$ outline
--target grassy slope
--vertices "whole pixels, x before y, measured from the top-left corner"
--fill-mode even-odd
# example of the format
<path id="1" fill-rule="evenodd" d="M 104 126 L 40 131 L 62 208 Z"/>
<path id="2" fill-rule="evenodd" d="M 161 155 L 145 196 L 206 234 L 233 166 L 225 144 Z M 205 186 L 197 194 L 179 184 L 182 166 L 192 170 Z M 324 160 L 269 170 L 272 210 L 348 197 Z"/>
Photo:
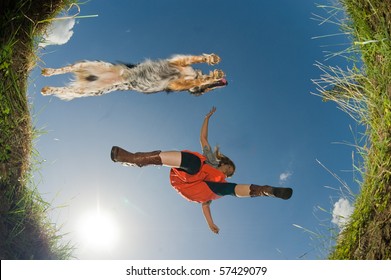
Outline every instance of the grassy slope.
<path id="1" fill-rule="evenodd" d="M 44 31 L 45 25 L 38 22 L 52 17 L 70 2 L 69 0 L 1 0 L 0 7 L 0 129 L 0 259 L 59 259 L 68 258 L 71 251 L 68 245 L 62 245 L 60 241 L 61 237 L 57 235 L 56 228 L 47 220 L 46 213 L 50 205 L 43 201 L 31 182 L 31 172 L 33 156 L 32 142 L 34 136 L 26 93 L 28 75 L 35 62 L 34 49 L 35 51 L 34 37 Z"/>
<path id="2" fill-rule="evenodd" d="M 366 151 L 364 180 L 362 184 L 361 194 L 356 199 L 355 209 L 350 222 L 341 235 L 334 250 L 330 255 L 329 259 L 391 259 L 391 5 L 389 1 L 379 0 L 340 0 L 351 20 L 350 24 L 356 45 L 359 46 L 364 64 L 361 74 L 359 91 L 363 95 L 358 102 L 365 102 L 366 111 L 360 121 L 367 126 L 368 147 L 364 147 Z"/>

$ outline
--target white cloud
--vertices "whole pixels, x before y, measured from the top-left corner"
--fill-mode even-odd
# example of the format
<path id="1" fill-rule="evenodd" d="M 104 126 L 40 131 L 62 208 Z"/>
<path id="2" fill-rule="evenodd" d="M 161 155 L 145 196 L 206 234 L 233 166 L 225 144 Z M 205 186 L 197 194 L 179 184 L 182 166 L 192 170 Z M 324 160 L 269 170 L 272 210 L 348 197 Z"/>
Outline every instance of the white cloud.
<path id="1" fill-rule="evenodd" d="M 353 213 L 354 208 L 347 199 L 343 198 L 340 198 L 334 205 L 332 223 L 336 224 L 341 230 L 349 219 L 351 214 Z"/>
<path id="2" fill-rule="evenodd" d="M 292 176 L 293 172 L 289 171 L 288 171 L 281 173 L 279 177 L 280 181 L 280 184 L 282 184 L 286 182 L 289 178 L 290 177 Z"/>
<path id="3" fill-rule="evenodd" d="M 75 24 L 75 19 L 73 18 L 69 18 L 71 19 L 54 20 L 48 27 L 46 33 L 43 37 L 43 42 L 39 43 L 39 46 L 44 47 L 48 45 L 61 45 L 67 43 L 72 36 L 73 34 L 72 28 L 73 28 Z"/>

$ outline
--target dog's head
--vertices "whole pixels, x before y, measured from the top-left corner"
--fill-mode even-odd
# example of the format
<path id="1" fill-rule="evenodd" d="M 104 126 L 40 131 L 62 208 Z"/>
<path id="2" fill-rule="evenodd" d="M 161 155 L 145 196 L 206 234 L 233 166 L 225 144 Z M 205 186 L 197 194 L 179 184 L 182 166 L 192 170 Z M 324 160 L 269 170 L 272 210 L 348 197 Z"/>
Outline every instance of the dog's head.
<path id="1" fill-rule="evenodd" d="M 213 80 L 215 81 L 200 86 L 194 87 L 190 89 L 189 90 L 190 93 L 198 96 L 201 95 L 202 95 L 207 92 L 213 90 L 217 88 L 224 87 L 228 85 L 228 81 L 224 78 L 220 78 L 222 79 Z"/>

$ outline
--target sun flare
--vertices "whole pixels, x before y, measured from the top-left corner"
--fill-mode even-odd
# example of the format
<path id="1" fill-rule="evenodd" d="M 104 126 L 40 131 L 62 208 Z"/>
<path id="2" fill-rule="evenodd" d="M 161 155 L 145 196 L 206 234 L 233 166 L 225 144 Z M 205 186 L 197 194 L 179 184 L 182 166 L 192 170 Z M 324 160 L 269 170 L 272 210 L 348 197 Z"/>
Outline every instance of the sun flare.
<path id="1" fill-rule="evenodd" d="M 82 241 L 84 245 L 93 247 L 94 249 L 99 250 L 110 249 L 114 247 L 118 239 L 118 226 L 115 220 L 112 216 L 105 212 L 99 210 L 93 212 L 87 213 L 81 217 L 80 221 L 79 230 L 79 234 Z"/>

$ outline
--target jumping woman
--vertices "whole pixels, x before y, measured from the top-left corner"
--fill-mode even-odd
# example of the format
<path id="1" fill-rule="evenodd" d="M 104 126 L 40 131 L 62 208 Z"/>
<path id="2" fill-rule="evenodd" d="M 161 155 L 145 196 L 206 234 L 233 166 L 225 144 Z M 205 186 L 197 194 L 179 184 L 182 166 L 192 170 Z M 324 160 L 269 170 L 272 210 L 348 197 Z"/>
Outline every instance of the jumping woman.
<path id="1" fill-rule="evenodd" d="M 263 196 L 274 197 L 284 199 L 289 199 L 292 195 L 292 188 L 279 188 L 266 185 L 242 184 L 230 183 L 226 181 L 226 177 L 231 177 L 235 171 L 235 165 L 229 158 L 219 152 L 217 147 L 213 153 L 208 140 L 208 126 L 210 117 L 215 113 L 216 109 L 214 106 L 210 112 L 206 115 L 201 128 L 200 138 L 203 154 L 187 150 L 181 151 L 160 151 L 131 153 L 117 146 L 112 147 L 111 154 L 111 158 L 114 162 L 118 162 L 126 165 L 142 167 L 148 165 L 162 165 L 170 167 L 170 178 L 171 184 L 176 191 L 189 201 L 201 203 L 203 213 L 210 229 L 217 234 L 220 230 L 214 223 L 211 214 L 210 207 L 211 201 L 227 195 L 231 195 L 239 198 Z"/>

